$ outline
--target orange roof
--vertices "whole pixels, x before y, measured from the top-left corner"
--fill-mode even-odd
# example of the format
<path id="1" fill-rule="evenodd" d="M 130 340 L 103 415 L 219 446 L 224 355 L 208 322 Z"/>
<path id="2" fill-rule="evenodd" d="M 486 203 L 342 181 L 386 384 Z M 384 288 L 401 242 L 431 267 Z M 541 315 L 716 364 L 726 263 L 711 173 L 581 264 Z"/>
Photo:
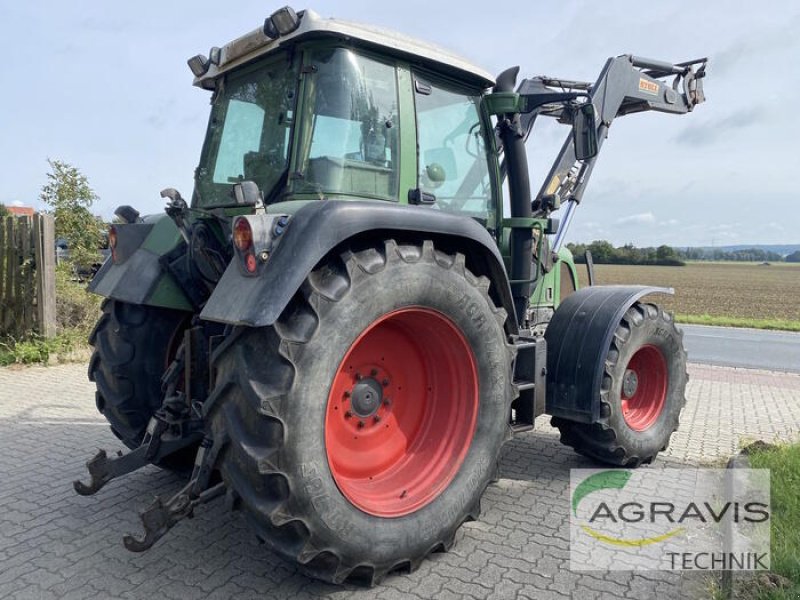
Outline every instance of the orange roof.
<path id="1" fill-rule="evenodd" d="M 11 206 L 6 206 L 6 208 L 11 215 L 18 216 L 26 216 L 31 217 L 35 214 L 35 209 L 31 207 Z"/>

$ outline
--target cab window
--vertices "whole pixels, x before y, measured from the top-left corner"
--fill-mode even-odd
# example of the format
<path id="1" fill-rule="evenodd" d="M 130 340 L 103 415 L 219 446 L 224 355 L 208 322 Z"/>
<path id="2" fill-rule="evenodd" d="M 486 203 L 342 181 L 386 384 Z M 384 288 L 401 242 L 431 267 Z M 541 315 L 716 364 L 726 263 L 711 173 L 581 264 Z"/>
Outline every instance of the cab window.
<path id="1" fill-rule="evenodd" d="M 439 85 L 418 77 L 415 81 L 418 146 L 418 182 L 420 190 L 434 195 L 436 200 L 434 208 L 473 217 L 485 222 L 492 220 L 492 193 L 488 151 L 479 110 L 480 95 L 462 92 Z"/>
<path id="2" fill-rule="evenodd" d="M 293 182 L 295 192 L 333 193 L 382 198 L 396 198 L 398 194 L 399 168 L 398 93 L 395 67 L 369 58 L 344 48 L 315 50 L 311 58 L 313 70 L 307 85 L 310 89 L 304 143 L 300 169 L 302 176 Z"/>

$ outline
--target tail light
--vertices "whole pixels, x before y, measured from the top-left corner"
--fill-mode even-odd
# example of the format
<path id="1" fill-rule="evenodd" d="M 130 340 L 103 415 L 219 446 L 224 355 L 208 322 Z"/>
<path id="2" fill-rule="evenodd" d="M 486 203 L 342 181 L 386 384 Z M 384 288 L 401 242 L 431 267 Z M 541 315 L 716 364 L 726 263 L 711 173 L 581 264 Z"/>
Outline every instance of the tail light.
<path id="1" fill-rule="evenodd" d="M 251 226 L 249 222 L 246 218 L 238 218 L 234 224 L 233 233 L 233 239 L 235 247 L 241 252 L 246 252 L 252 249 L 253 245 L 253 234 Z"/>
<path id="2" fill-rule="evenodd" d="M 253 234 L 251 225 L 247 218 L 243 217 L 238 217 L 234 223 L 233 230 L 233 240 L 235 248 L 238 250 L 243 261 L 243 265 L 247 273 L 254 274 L 257 269 L 257 262 L 254 249 Z"/>
<path id="3" fill-rule="evenodd" d="M 112 225 L 109 229 L 108 234 L 108 243 L 110 251 L 111 251 L 112 261 L 116 263 L 117 261 L 116 251 L 117 243 L 117 231 L 116 227 Z"/>
<path id="4" fill-rule="evenodd" d="M 280 240 L 289 222 L 289 215 L 276 215 L 262 214 L 260 215 L 246 215 L 235 217 L 232 226 L 232 239 L 237 261 L 243 274 L 249 276 L 254 276 L 258 274 L 260 265 L 267 262 L 274 248 Z"/>

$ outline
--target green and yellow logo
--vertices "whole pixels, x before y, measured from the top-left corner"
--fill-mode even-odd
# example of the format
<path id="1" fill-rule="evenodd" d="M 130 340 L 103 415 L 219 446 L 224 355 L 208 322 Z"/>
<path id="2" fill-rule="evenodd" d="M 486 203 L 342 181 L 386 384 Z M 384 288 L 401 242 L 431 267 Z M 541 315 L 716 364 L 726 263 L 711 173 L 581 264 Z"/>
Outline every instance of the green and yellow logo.
<path id="1" fill-rule="evenodd" d="M 600 490 L 622 490 L 631 478 L 632 472 L 625 470 L 607 470 L 589 476 L 576 486 L 573 492 L 571 502 L 573 514 L 578 519 L 578 505 L 589 495 Z M 657 536 L 628 539 L 605 534 L 583 521 L 579 526 L 589 536 L 609 545 L 627 547 L 641 547 L 659 543 L 684 533 L 686 527 L 676 527 L 665 533 Z M 638 503 L 622 503 L 614 512 L 606 502 L 601 502 L 594 509 L 588 523 L 593 524 L 602 519 L 608 519 L 612 522 L 639 522 L 645 518 L 645 512 L 636 508 L 642 506 Z M 655 516 L 651 510 L 651 517 Z"/>

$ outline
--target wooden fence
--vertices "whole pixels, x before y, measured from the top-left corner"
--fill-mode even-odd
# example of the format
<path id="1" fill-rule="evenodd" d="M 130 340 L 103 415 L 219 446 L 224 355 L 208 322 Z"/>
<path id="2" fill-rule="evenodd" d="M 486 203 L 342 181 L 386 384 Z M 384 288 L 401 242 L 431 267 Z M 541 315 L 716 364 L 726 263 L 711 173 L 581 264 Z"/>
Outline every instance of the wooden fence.
<path id="1" fill-rule="evenodd" d="M 11 337 L 18 340 L 36 334 L 46 337 L 54 337 L 56 330 L 55 283 L 55 255 L 54 222 L 52 216 L 37 214 L 32 217 L 0 217 L 0 337 Z"/>

